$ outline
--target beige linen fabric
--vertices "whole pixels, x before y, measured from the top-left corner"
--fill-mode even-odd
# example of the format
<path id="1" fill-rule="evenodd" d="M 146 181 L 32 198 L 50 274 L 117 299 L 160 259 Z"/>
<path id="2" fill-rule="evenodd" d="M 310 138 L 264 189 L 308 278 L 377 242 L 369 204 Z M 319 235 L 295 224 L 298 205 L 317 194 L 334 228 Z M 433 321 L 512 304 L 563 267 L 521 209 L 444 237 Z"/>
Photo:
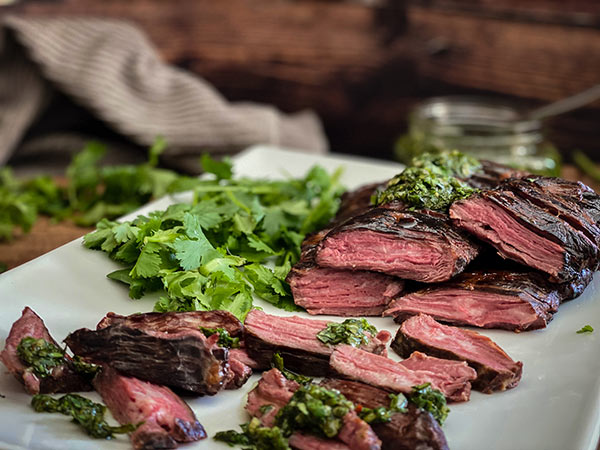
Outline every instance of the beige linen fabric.
<path id="1" fill-rule="evenodd" d="M 18 146 L 28 146 L 22 140 L 27 130 L 56 91 L 63 93 L 90 112 L 117 133 L 142 146 L 149 146 L 159 133 L 170 143 L 165 158 L 181 165 L 206 150 L 216 153 L 230 154 L 253 144 L 266 143 L 303 149 L 310 152 L 326 152 L 327 143 L 318 118 L 310 112 L 287 115 L 268 105 L 228 102 L 209 83 L 197 76 L 162 62 L 146 36 L 130 24 L 115 20 L 86 18 L 25 18 L 10 16 L 4 18 L 0 35 L 0 165 L 5 163 Z M 33 145 L 38 153 L 46 145 L 49 151 L 56 151 L 60 142 L 80 142 L 78 138 L 59 135 L 56 139 L 49 137 L 38 141 Z"/>

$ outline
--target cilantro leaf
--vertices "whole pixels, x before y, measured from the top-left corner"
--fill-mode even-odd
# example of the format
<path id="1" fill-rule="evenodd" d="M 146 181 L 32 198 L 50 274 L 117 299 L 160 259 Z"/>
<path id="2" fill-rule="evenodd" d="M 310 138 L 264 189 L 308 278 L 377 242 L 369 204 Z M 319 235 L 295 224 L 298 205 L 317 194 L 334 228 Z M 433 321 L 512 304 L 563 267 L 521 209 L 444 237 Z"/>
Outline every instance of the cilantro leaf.
<path id="1" fill-rule="evenodd" d="M 203 154 L 201 157 L 201 161 L 202 167 L 205 172 L 210 173 L 216 175 L 218 180 L 223 179 L 231 179 L 233 173 L 231 161 L 227 158 L 224 158 L 223 161 L 218 161 L 212 158 L 207 154 Z"/>

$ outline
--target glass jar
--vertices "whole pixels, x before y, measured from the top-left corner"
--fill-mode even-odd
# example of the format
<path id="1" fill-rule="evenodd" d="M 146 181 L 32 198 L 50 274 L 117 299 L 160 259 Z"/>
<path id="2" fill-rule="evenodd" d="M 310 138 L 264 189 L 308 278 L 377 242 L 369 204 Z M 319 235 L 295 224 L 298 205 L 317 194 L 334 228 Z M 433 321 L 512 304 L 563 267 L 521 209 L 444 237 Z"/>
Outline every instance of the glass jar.
<path id="1" fill-rule="evenodd" d="M 514 104 L 481 97 L 454 96 L 432 98 L 418 105 L 409 117 L 409 140 L 420 144 L 417 148 L 425 149 L 433 147 L 440 149 L 455 149 L 482 159 L 492 160 L 504 164 L 538 173 L 555 174 L 559 169 L 559 156 L 554 146 L 545 139 L 540 121 L 523 119 L 525 111 Z"/>

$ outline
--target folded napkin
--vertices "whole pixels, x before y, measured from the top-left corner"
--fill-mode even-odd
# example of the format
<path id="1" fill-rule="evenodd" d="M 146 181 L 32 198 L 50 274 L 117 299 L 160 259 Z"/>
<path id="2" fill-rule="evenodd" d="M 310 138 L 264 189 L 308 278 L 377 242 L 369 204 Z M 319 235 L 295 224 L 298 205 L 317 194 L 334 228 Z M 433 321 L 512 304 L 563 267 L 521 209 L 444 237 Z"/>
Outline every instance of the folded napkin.
<path id="1" fill-rule="evenodd" d="M 87 18 L 28 18 L 10 16 L 3 18 L 0 30 L 0 165 L 5 164 L 11 156 L 30 155 L 29 161 L 51 160 L 68 149 L 81 148 L 81 142 L 90 135 L 45 126 L 43 133 L 29 133 L 32 125 L 51 113 L 57 97 L 65 97 L 118 136 L 138 145 L 137 151 L 151 144 L 157 135 L 163 135 L 170 146 L 162 158 L 180 169 L 193 171 L 191 161 L 207 150 L 214 154 L 231 154 L 252 144 L 265 143 L 297 148 L 312 152 L 326 152 L 327 144 L 318 118 L 311 112 L 286 115 L 271 106 L 252 103 L 230 103 L 202 78 L 163 62 L 144 34 L 130 24 L 115 20 Z M 60 123 L 59 118 L 51 118 L 46 123 Z"/>

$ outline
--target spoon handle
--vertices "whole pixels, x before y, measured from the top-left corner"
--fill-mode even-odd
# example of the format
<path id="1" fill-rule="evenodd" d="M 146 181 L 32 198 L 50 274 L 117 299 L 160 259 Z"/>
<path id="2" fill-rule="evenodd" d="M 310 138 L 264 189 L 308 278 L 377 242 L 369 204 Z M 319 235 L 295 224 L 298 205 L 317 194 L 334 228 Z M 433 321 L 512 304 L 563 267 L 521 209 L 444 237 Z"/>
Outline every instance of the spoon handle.
<path id="1" fill-rule="evenodd" d="M 592 102 L 600 98 L 600 83 L 590 88 L 576 94 L 549 104 L 533 110 L 527 113 L 527 118 L 533 120 L 538 120 L 557 115 L 574 110 Z"/>

